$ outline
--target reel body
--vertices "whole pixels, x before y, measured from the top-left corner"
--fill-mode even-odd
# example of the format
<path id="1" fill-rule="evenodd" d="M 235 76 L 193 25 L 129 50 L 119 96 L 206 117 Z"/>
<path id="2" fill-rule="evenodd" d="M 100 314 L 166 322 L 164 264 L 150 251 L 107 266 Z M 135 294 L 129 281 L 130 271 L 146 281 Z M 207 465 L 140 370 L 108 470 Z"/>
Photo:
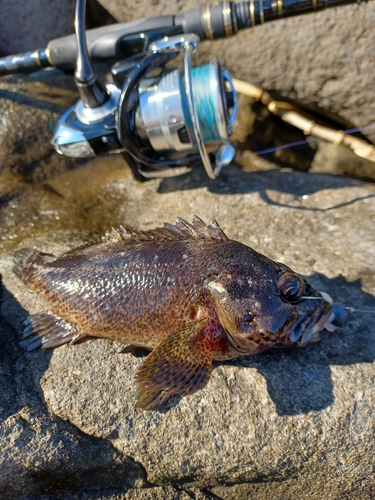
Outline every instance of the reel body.
<path id="1" fill-rule="evenodd" d="M 168 169 L 184 166 L 191 167 L 203 163 L 209 177 L 214 178 L 219 174 L 221 167 L 231 162 L 236 152 L 229 140 L 237 114 L 236 93 L 229 73 L 214 60 L 205 65 L 191 68 L 191 56 L 200 41 L 196 35 L 184 35 L 165 37 L 155 42 L 155 35 L 149 38 L 146 50 L 112 66 L 112 74 L 114 83 L 106 87 L 109 98 L 97 106 L 89 107 L 82 99 L 60 118 L 51 143 L 59 153 L 69 156 L 82 157 L 105 153 L 123 153 L 132 169 L 143 177 L 153 177 Z M 170 67 L 166 65 L 181 52 L 185 54 L 183 67 Z M 211 161 L 215 156 L 215 166 Z"/>
<path id="2" fill-rule="evenodd" d="M 183 69 L 165 69 L 157 78 L 146 78 L 141 81 L 139 87 L 139 112 L 136 117 L 136 126 L 138 133 L 147 138 L 155 151 L 191 151 L 196 150 L 194 130 L 189 110 L 185 87 Z M 223 142 L 229 139 L 230 130 L 228 101 L 233 100 L 231 95 L 227 97 L 224 87 L 224 75 L 215 59 L 210 64 L 194 68 L 192 72 L 192 81 L 193 99 L 196 107 L 205 144 L 215 142 Z"/>

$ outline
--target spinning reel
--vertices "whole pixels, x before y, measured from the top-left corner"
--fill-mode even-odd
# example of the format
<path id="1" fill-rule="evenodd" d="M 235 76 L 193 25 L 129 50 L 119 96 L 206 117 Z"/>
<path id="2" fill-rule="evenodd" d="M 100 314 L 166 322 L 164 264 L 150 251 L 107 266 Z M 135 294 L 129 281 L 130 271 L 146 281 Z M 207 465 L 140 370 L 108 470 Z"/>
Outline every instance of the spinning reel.
<path id="1" fill-rule="evenodd" d="M 121 62 L 117 62 L 112 68 L 113 83 L 104 87 L 94 74 L 87 51 L 85 36 L 85 1 L 78 0 L 76 8 L 76 33 L 78 53 L 75 78 L 81 99 L 60 118 L 51 143 L 59 153 L 74 157 L 87 157 L 99 154 L 123 152 L 133 171 L 144 177 L 155 176 L 155 170 L 185 166 L 189 167 L 203 163 L 209 178 L 216 178 L 222 167 L 232 161 L 237 151 L 229 141 L 237 113 L 236 93 L 229 73 L 214 60 L 207 64 L 191 69 L 191 57 L 199 42 L 199 37 L 194 34 L 164 36 L 159 38 L 161 32 L 155 31 L 142 37 L 143 45 L 142 51 Z M 170 67 L 166 65 L 182 53 L 183 57 L 183 67 Z"/>

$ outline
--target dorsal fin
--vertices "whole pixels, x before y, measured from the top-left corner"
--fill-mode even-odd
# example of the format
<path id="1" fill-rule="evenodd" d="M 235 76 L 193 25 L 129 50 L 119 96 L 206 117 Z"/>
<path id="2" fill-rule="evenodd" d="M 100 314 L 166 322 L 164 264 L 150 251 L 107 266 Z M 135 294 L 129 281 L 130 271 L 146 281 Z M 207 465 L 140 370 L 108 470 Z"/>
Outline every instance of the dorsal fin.
<path id="1" fill-rule="evenodd" d="M 175 224 L 164 223 L 164 227 L 144 231 L 131 229 L 125 229 L 122 225 L 117 229 L 113 229 L 109 236 L 111 241 L 176 241 L 190 239 L 205 239 L 217 241 L 229 241 L 229 239 L 219 225 L 215 219 L 208 225 L 203 222 L 198 216 L 194 216 L 192 223 L 190 223 L 181 218 L 177 218 Z"/>

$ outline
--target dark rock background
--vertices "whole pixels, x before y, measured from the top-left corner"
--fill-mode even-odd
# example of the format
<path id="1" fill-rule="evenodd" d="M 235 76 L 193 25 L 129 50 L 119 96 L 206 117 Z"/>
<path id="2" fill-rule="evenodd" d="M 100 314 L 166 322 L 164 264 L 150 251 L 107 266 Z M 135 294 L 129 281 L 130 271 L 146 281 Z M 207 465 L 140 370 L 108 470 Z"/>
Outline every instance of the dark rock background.
<path id="1" fill-rule="evenodd" d="M 367 4 L 346 6 L 269 23 L 241 33 L 230 39 L 204 43 L 196 57 L 196 61 L 206 61 L 213 57 L 217 58 L 233 75 L 273 92 L 280 97 L 289 99 L 341 122 L 343 128 L 363 127 L 374 124 L 375 104 L 373 97 L 375 54 L 374 50 L 375 36 L 373 28 L 375 21 L 375 4 L 371 1 Z M 101 4 L 119 21 L 124 22 L 142 17 L 180 13 L 206 4 L 206 0 L 157 0 L 153 2 L 152 15 L 148 0 L 139 0 L 135 3 L 127 0 L 101 0 Z M 371 140 L 375 141 L 375 127 L 364 132 Z"/>

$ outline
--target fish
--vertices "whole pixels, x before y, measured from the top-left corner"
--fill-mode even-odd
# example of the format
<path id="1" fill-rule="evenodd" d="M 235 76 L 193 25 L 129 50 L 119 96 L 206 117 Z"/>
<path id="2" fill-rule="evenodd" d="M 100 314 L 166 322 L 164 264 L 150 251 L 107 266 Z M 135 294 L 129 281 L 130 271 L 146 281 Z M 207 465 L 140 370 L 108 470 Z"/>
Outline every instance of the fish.
<path id="1" fill-rule="evenodd" d="M 211 375 L 213 361 L 222 361 L 259 353 L 275 347 L 301 346 L 318 341 L 322 330 L 334 331 L 336 327 L 332 323 L 332 301 L 328 295 L 318 291 L 302 277 L 283 264 L 273 261 L 242 243 L 229 238 L 214 219 L 208 226 L 196 215 L 192 223 L 178 217 L 174 224 L 166 223 L 161 227 L 145 231 L 121 227 L 99 242 L 74 249 L 58 257 L 32 249 L 21 249 L 15 255 L 14 271 L 26 286 L 45 300 L 49 309 L 32 315 L 26 320 L 20 344 L 25 350 L 55 348 L 63 344 L 74 344 L 87 338 L 100 337 L 123 342 L 127 346 L 120 352 L 135 353 L 141 350 L 151 351 L 136 370 L 135 377 L 137 406 L 145 410 L 159 409 L 173 396 L 185 397 L 205 388 Z"/>

